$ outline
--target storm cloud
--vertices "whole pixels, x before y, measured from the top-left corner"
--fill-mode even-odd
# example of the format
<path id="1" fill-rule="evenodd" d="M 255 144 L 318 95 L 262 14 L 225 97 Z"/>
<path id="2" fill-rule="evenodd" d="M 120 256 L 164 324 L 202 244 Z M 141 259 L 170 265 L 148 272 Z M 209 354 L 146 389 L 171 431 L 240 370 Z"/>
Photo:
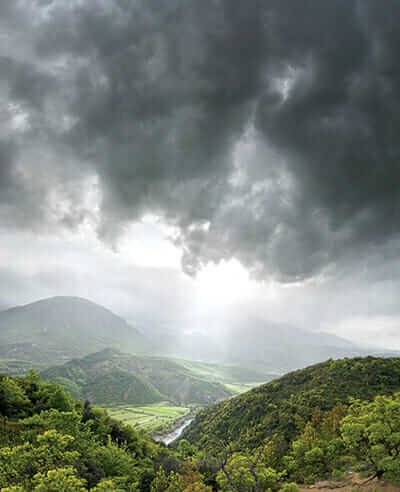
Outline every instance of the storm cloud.
<path id="1" fill-rule="evenodd" d="M 395 50 L 400 44 L 399 16 L 400 5 L 398 1 L 318 0 L 253 0 L 245 3 L 225 0 L 154 0 L 18 1 L 0 5 L 0 106 L 0 220 L 5 227 L 74 227 L 87 220 L 93 220 L 102 239 L 113 242 L 124 226 L 152 212 L 175 229 L 172 239 L 182 250 L 183 269 L 192 275 L 208 262 L 237 257 L 255 277 L 294 282 L 340 269 L 340 265 L 374 254 L 384 243 L 398 244 L 400 124 L 400 72 Z M 95 181 L 99 197 L 98 211 L 90 205 L 88 186 Z"/>

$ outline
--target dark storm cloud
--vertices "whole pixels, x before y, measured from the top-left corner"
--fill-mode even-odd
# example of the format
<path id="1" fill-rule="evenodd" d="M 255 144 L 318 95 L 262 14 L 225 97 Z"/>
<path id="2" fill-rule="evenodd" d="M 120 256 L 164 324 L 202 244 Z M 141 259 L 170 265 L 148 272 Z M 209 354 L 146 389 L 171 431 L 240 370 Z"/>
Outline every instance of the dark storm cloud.
<path id="1" fill-rule="evenodd" d="M 160 214 L 179 231 L 174 241 L 182 247 L 184 269 L 193 274 L 204 263 L 237 256 L 256 276 L 291 281 L 313 276 L 325 268 L 363 254 L 398 234 L 399 184 L 400 74 L 396 53 L 400 32 L 396 25 L 400 10 L 398 1 L 308 0 L 301 2 L 282 0 L 239 2 L 224 0 L 187 1 L 136 0 L 69 1 L 17 2 L 11 7 L 2 7 L 2 34 L 9 42 L 2 49 L 0 94 L 14 107 L 0 128 L 0 208 L 13 204 L 18 214 L 48 222 L 48 188 L 61 185 L 69 197 L 78 175 L 97 174 L 102 195 L 100 235 L 111 240 L 122 225 L 148 212 Z M 45 170 L 53 176 L 45 190 L 43 174 L 32 172 L 30 186 L 14 171 L 38 165 L 28 157 L 32 145 L 46 156 Z M 63 215 L 63 222 L 77 223 L 85 213 L 70 206 Z M 26 126 L 11 123 L 17 110 L 26 116 Z M 6 195 L 14 188 L 23 197 L 20 203 Z M 79 201 L 79 188 L 68 203 Z"/>

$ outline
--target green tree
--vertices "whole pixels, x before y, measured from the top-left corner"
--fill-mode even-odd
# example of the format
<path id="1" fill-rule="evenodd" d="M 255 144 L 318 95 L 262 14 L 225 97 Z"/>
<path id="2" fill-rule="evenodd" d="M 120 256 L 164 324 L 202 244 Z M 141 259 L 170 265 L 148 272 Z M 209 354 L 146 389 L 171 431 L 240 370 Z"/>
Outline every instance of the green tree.
<path id="1" fill-rule="evenodd" d="M 104 479 L 98 483 L 96 487 L 89 489 L 93 492 L 123 492 L 123 490 L 117 487 L 117 486 L 113 481 L 108 479 Z"/>
<path id="2" fill-rule="evenodd" d="M 384 396 L 377 396 L 373 402 L 366 402 L 354 401 L 350 407 L 348 416 L 344 417 L 341 429 L 342 435 L 347 447 L 358 459 L 367 461 L 374 472 L 374 477 L 383 478 L 400 483 L 400 394 L 394 397 Z"/>
<path id="3" fill-rule="evenodd" d="M 151 492 L 183 492 L 183 484 L 181 479 L 178 474 L 172 471 L 167 475 L 163 468 L 159 468 L 159 469 L 152 483 L 151 488 Z"/>
<path id="4" fill-rule="evenodd" d="M 46 473 L 39 473 L 34 476 L 33 481 L 34 486 L 33 491 L 36 492 L 84 492 L 87 490 L 84 486 L 86 481 L 76 476 L 76 471 L 71 467 L 66 468 L 62 468 L 50 470 Z"/>
<path id="5" fill-rule="evenodd" d="M 1 492 L 26 492 L 26 489 L 21 486 L 9 486 L 11 487 L 7 487 L 1 488 Z"/>
<path id="6" fill-rule="evenodd" d="M 0 378 L 0 415 L 8 417 L 15 417 L 25 414 L 30 404 L 29 399 L 17 381 L 17 380 L 6 375 L 2 375 Z"/>
<path id="7" fill-rule="evenodd" d="M 222 462 L 221 468 L 217 475 L 217 482 L 222 491 L 247 492 L 251 491 L 255 492 L 268 490 L 275 491 L 279 490 L 285 472 L 278 472 L 270 467 L 266 467 L 260 460 L 260 453 L 255 457 L 249 457 L 235 452 L 229 459 L 226 464 Z"/>
<path id="8" fill-rule="evenodd" d="M 80 455 L 77 452 L 70 449 L 75 438 L 71 436 L 61 434 L 54 430 L 49 430 L 38 436 L 34 443 L 26 442 L 21 445 L 10 447 L 4 447 L 0 449 L 0 486 L 4 487 L 11 485 L 28 485 L 33 476 L 37 473 L 45 473 L 52 469 L 66 467 L 74 464 Z"/>

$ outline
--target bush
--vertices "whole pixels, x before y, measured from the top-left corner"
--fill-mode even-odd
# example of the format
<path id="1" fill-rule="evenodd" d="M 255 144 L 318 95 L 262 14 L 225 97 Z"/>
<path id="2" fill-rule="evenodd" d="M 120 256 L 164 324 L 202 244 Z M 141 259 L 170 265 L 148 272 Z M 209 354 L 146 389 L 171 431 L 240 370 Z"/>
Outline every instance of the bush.
<path id="1" fill-rule="evenodd" d="M 287 483 L 281 488 L 279 492 L 299 492 L 299 488 L 298 488 L 297 484 L 292 482 L 293 483 Z"/>

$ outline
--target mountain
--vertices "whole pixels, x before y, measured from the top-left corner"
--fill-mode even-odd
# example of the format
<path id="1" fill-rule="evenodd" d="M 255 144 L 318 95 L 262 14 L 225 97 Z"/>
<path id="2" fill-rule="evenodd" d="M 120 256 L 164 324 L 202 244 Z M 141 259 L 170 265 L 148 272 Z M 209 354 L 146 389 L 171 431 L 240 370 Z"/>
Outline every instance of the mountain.
<path id="1" fill-rule="evenodd" d="M 52 367 L 42 372 L 41 376 L 45 379 L 60 383 L 70 391 L 74 397 L 88 399 L 94 403 L 105 405 L 115 405 L 123 403 L 136 404 L 142 404 L 168 400 L 177 404 L 209 404 L 228 397 L 233 394 L 221 383 L 203 378 L 189 368 L 177 362 L 159 357 L 141 357 L 121 352 L 115 349 L 106 349 L 80 359 L 74 359 L 61 366 Z"/>
<path id="2" fill-rule="evenodd" d="M 282 373 L 301 368 L 332 358 L 336 359 L 346 357 L 353 357 L 367 354 L 366 350 L 340 337 L 326 333 L 306 331 L 297 327 L 271 322 L 255 316 L 242 314 L 231 317 L 227 326 L 222 333 L 226 359 L 235 364 Z"/>
<path id="3" fill-rule="evenodd" d="M 241 449 L 254 449 L 273 435 L 278 435 L 288 443 L 295 438 L 304 423 L 310 421 L 317 410 L 323 412 L 333 409 L 338 402 L 347 403 L 350 397 L 365 400 L 371 400 L 377 395 L 391 394 L 400 390 L 400 358 L 383 358 L 367 357 L 333 361 L 331 360 L 291 373 L 229 400 L 220 403 L 199 413 L 195 420 L 186 430 L 184 434 L 185 439 L 202 447 L 208 447 L 216 438 L 226 445 L 236 445 Z"/>
<path id="4" fill-rule="evenodd" d="M 103 307 L 85 299 L 74 297 L 54 297 L 0 312 L 0 358 L 26 361 L 39 363 L 52 364 L 78 357 L 113 346 L 135 353 L 151 353 L 154 346 L 135 327 L 131 326 L 124 320 Z"/>
<path id="5" fill-rule="evenodd" d="M 269 321 L 253 314 L 235 310 L 221 317 L 159 323 L 148 323 L 142 328 L 139 324 L 139 330 L 143 329 L 143 336 L 149 336 L 153 340 L 159 340 L 164 354 L 175 357 L 233 365 L 250 368 L 263 372 L 281 374 L 332 358 L 354 357 L 379 354 L 383 350 L 366 349 L 340 337 L 327 333 L 307 331 L 299 328 Z"/>
<path id="6" fill-rule="evenodd" d="M 280 374 L 331 358 L 362 356 L 381 352 L 359 347 L 339 337 L 324 333 L 316 333 L 268 321 L 252 314 L 235 311 L 221 318 L 199 319 L 185 321 L 157 322 L 144 322 L 137 328 L 105 308 L 85 299 L 74 297 L 54 297 L 0 312 L 0 370 L 13 374 L 22 374 L 32 367 L 39 370 L 96 352 L 108 347 L 113 347 L 133 354 L 146 355 L 158 355 L 250 369 L 261 374 Z"/>

